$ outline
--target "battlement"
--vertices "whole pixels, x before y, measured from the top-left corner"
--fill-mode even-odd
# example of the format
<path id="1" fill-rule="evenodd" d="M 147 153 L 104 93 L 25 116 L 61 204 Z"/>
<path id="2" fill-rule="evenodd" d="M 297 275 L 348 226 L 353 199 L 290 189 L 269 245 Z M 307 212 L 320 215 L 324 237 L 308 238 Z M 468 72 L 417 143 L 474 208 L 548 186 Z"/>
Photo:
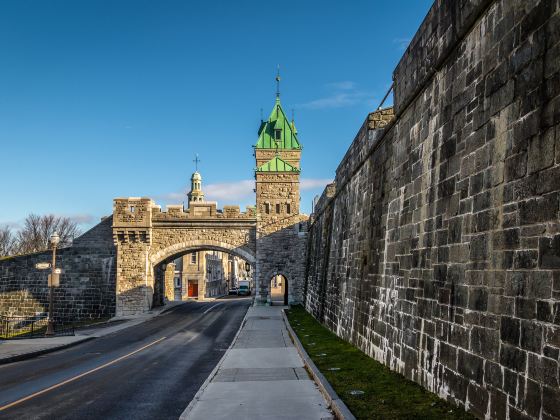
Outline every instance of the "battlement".
<path id="1" fill-rule="evenodd" d="M 221 219 L 254 219 L 256 215 L 255 207 L 251 206 L 247 206 L 245 212 L 240 212 L 240 206 L 236 205 L 227 205 L 220 209 L 217 208 L 217 202 L 211 201 L 195 202 L 191 202 L 189 208 L 185 208 L 182 204 L 167 205 L 164 210 L 152 200 L 148 198 L 129 197 L 131 198 L 115 198 L 114 203 L 113 228 L 129 230 L 150 228 L 153 221 L 168 221 L 173 220 L 177 221 L 191 219 L 206 219 L 210 218 Z"/>
<path id="2" fill-rule="evenodd" d="M 131 197 L 127 198 L 116 198 L 113 202 L 113 228 L 123 226 L 129 227 L 148 228 L 151 226 L 152 210 L 155 205 L 154 201 L 149 198 Z"/>

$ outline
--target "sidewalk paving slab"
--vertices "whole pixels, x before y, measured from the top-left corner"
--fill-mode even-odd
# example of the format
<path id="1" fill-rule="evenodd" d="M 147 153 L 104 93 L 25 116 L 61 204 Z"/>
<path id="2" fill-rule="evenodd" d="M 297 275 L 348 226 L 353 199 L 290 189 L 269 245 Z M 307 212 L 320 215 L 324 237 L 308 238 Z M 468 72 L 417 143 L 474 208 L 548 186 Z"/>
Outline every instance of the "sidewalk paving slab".
<path id="1" fill-rule="evenodd" d="M 295 419 L 333 419 L 333 414 L 328 408 L 328 404 L 315 383 L 304 368 L 304 362 L 291 341 L 283 320 L 280 305 L 270 307 L 251 307 L 241 328 L 232 344 L 214 371 L 182 414 L 180 419 Z"/>
<path id="2" fill-rule="evenodd" d="M 12 340 L 0 340 L 0 364 L 6 364 L 34 357 L 57 350 L 67 348 L 92 339 L 95 337 L 81 336 L 76 335 L 74 336 L 68 336 L 45 338 L 22 339 Z"/>

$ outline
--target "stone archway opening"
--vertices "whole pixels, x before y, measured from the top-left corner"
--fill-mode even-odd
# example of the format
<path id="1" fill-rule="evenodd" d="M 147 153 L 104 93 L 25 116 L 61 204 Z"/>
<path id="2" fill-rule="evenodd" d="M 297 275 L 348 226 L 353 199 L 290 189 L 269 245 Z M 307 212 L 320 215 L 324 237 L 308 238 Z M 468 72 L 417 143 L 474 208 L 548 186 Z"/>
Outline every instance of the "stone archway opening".
<path id="1" fill-rule="evenodd" d="M 270 280 L 269 291 L 270 289 L 270 305 L 282 305 L 287 306 L 289 302 L 289 284 L 287 279 L 284 275 L 280 274 L 275 274 Z"/>
<path id="2" fill-rule="evenodd" d="M 153 265 L 154 293 L 152 307 L 160 306 L 172 301 L 181 301 L 210 299 L 226 295 L 241 282 L 248 282 L 252 285 L 254 281 L 254 261 L 250 261 L 244 258 L 240 254 L 228 249 L 212 247 L 199 247 L 186 249 L 166 257 Z"/>

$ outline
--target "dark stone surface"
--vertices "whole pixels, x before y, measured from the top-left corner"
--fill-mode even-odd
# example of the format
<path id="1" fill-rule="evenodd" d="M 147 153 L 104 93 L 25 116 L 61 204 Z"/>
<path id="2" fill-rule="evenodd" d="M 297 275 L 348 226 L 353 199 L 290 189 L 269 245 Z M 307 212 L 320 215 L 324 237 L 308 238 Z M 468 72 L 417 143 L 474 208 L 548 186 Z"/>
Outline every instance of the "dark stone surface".
<path id="1" fill-rule="evenodd" d="M 57 266 L 63 270 L 60 276 L 60 287 L 54 289 L 54 316 L 57 320 L 66 321 L 113 316 L 115 311 L 115 250 L 112 239 L 112 218 L 109 217 L 74 241 L 73 246 L 57 250 Z M 41 271 L 34 268 L 36 262 L 51 262 L 52 255 L 49 251 L 0 260 L 0 313 L 6 315 L 30 316 L 45 315 L 48 307 L 48 297 L 47 270 Z"/>

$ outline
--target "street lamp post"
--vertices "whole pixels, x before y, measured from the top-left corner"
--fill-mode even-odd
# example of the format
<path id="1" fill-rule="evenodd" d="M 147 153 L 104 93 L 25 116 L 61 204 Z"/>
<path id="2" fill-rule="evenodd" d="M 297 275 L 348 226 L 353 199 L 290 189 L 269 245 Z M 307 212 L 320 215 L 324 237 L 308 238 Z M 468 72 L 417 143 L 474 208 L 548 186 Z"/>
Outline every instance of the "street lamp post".
<path id="1" fill-rule="evenodd" d="M 52 255 L 51 276 L 51 280 L 49 286 L 49 304 L 47 325 L 46 336 L 53 336 L 54 334 L 53 306 L 53 284 L 56 274 L 56 249 L 60 239 L 59 235 L 55 231 L 50 237 L 50 243 L 52 247 Z"/>

